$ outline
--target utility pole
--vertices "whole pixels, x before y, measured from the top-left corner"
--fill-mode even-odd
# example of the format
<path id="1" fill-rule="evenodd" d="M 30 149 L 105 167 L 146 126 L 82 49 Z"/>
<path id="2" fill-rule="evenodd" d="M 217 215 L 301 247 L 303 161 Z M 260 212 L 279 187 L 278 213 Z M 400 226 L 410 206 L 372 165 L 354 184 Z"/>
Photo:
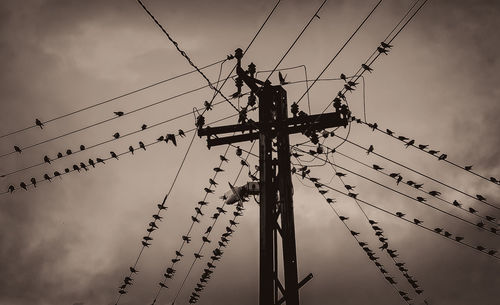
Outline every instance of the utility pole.
<path id="1" fill-rule="evenodd" d="M 248 141 L 259 140 L 260 202 L 260 246 L 259 305 L 276 305 L 284 303 L 288 305 L 299 305 L 299 289 L 312 278 L 312 273 L 305 277 L 302 281 L 298 282 L 293 202 L 293 188 L 291 176 L 289 134 L 304 133 L 308 135 L 322 129 L 347 125 L 349 113 L 336 108 L 335 112 L 316 115 L 308 115 L 299 111 L 296 104 L 292 105 L 293 118 L 288 118 L 287 95 L 282 86 L 272 86 L 269 81 L 264 82 L 254 78 L 255 66 L 251 63 L 246 72 L 241 68 L 242 50 L 237 48 L 234 55 L 237 60 L 237 75 L 236 84 L 239 95 L 244 82 L 251 90 L 249 101 L 249 106 L 255 106 L 255 96 L 259 101 L 259 122 L 255 122 L 246 118 L 246 108 L 242 108 L 238 124 L 215 127 L 204 127 L 198 123 L 198 136 L 207 136 L 207 147 Z M 278 247 L 281 237 L 284 285 L 280 280 Z M 219 135 L 240 131 L 243 134 L 220 137 Z M 198 122 L 204 122 L 203 118 L 198 118 Z"/>

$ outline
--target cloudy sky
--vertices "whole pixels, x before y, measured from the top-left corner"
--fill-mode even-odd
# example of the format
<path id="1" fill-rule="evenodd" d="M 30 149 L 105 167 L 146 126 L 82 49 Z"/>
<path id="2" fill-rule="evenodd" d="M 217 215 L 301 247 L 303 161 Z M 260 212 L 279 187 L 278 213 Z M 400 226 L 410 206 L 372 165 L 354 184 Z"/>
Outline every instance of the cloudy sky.
<path id="1" fill-rule="evenodd" d="M 126 151 L 130 145 L 154 142 L 158 136 L 195 126 L 192 114 L 179 119 L 39 166 L 0 178 L 1 193 L 14 184 L 16 192 L 0 195 L 0 305 L 50 304 L 115 304 L 119 286 L 141 249 L 140 241 L 160 202 L 168 191 L 192 136 L 178 139 L 178 147 L 164 142 L 90 170 L 68 174 L 24 191 L 18 185 L 90 159 Z M 22 0 L 0 3 L 0 102 L 0 135 L 33 125 L 36 118 L 46 121 L 192 69 L 135 1 Z M 374 72 L 365 76 L 366 119 L 449 155 L 448 159 L 460 165 L 474 165 L 473 169 L 487 177 L 500 177 L 500 126 L 498 38 L 500 4 L 491 0 L 468 1 L 431 0 L 393 42 L 392 52 L 373 63 Z M 405 304 L 379 272 L 312 184 L 293 178 L 299 278 L 313 272 L 315 278 L 301 289 L 302 304 Z M 414 304 L 498 304 L 500 297 L 500 261 L 374 209 L 362 206 L 370 218 L 378 221 L 390 243 L 424 291 Z M 199 67 L 219 61 L 239 47 L 245 48 L 274 5 L 274 1 L 171 1 L 149 0 L 144 2 Z M 152 244 L 141 257 L 134 283 L 119 304 L 148 304 L 153 300 L 160 280 L 191 224 L 191 218 L 225 147 L 207 149 L 205 140 L 196 137 L 170 197 Z M 6 174 L 42 162 L 45 154 L 54 159 L 58 153 L 111 140 L 115 131 L 124 134 L 190 112 L 214 94 L 204 89 L 14 154 L 0 157 L 0 174 Z M 233 237 L 200 300 L 199 304 L 255 304 L 258 299 L 258 205 L 251 199 Z M 308 77 L 314 79 L 377 2 L 372 0 L 332 1 L 327 3 L 279 68 L 306 65 Z M 192 74 L 147 90 L 46 124 L 43 130 L 34 128 L 0 139 L 0 155 L 10 153 L 15 145 L 23 148 L 113 117 L 115 111 L 128 112 L 207 84 L 199 74 Z M 423 153 L 362 125 L 353 124 L 349 139 L 396 160 L 469 194 L 483 194 L 490 203 L 500 206 L 498 186 Z M 387 190 L 349 173 L 344 179 L 365 200 L 392 212 L 403 211 L 408 219 L 418 218 L 431 228 L 440 227 L 474 245 L 500 250 L 499 237 Z M 259 71 L 272 69 L 323 1 L 283 1 L 243 60 L 244 66 L 253 61 Z M 392 29 L 414 1 L 385 0 L 358 34 L 324 74 L 324 78 L 338 78 L 341 72 L 351 76 Z M 177 266 L 176 277 L 161 294 L 158 304 L 171 304 L 187 272 L 216 207 L 222 204 L 219 196 L 228 191 L 227 182 L 234 182 L 240 165 L 234 149 L 229 149 L 225 172 L 218 175 L 216 193 L 208 196 L 205 214 L 191 232 L 193 241 L 182 249 L 185 256 Z M 338 150 L 365 163 L 381 165 L 386 173 L 398 172 L 407 180 L 424 183 L 424 189 L 441 191 L 443 200 L 458 200 L 483 215 L 500 216 L 499 211 L 346 143 Z M 380 245 L 355 202 L 331 191 L 326 195 L 337 200 L 334 206 L 342 215 L 349 216 L 348 225 L 375 249 Z M 422 194 L 339 155 L 330 155 L 336 163 L 414 197 Z M 312 113 L 321 112 L 344 84 L 340 81 L 321 81 L 309 92 Z M 204 259 L 195 265 L 176 303 L 185 305 L 215 243 L 203 247 Z M 385 253 L 376 253 L 402 291 L 414 292 Z M 311 168 L 311 174 L 335 188 L 343 189 L 330 166 Z M 480 219 L 424 194 L 431 205 L 475 223 Z M 348 97 L 353 114 L 363 118 L 363 92 L 360 87 Z M 234 114 L 234 110 L 224 102 L 206 114 L 207 123 Z M 289 104 L 305 91 L 304 82 L 287 86 Z M 284 72 L 291 83 L 305 79 L 303 66 Z M 230 216 L 222 215 L 212 233 L 213 241 L 223 232 Z M 212 82 L 217 80 L 220 64 L 204 70 Z M 236 90 L 231 80 L 222 91 L 228 96 Z M 222 65 L 223 75 L 230 73 L 234 60 Z M 324 143 L 332 148 L 341 142 L 331 137 Z M 292 136 L 292 144 L 306 140 L 303 136 Z M 237 184 L 248 181 L 245 169 Z M 248 160 L 252 169 L 258 162 L 251 155 Z M 246 104 L 246 96 L 233 102 Z M 347 130 L 339 129 L 338 135 L 345 136 Z M 307 111 L 306 99 L 299 104 Z M 250 143 L 240 145 L 248 150 Z M 270 81 L 277 83 L 277 74 Z"/>

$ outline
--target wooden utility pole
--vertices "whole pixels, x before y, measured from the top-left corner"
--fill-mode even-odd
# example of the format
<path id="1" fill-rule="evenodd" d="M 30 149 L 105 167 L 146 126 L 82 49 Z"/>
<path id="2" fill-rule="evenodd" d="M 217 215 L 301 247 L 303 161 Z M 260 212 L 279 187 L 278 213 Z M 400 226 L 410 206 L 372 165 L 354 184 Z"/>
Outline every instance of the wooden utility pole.
<path id="1" fill-rule="evenodd" d="M 255 65 L 250 64 L 246 72 L 241 67 L 242 52 L 239 48 L 235 53 L 235 57 L 238 61 L 237 68 L 238 79 L 236 83 L 240 94 L 243 81 L 251 90 L 249 101 L 258 97 L 259 103 L 259 122 L 254 122 L 246 119 L 246 108 L 240 112 L 239 124 L 216 127 L 208 127 L 198 126 L 198 136 L 207 136 L 207 147 L 247 141 L 259 140 L 260 202 L 260 260 L 259 305 L 276 305 L 284 303 L 288 305 L 299 305 L 299 288 L 312 278 L 311 273 L 299 283 L 298 278 L 293 203 L 293 188 L 291 176 L 289 134 L 304 133 L 310 134 L 322 129 L 347 125 L 349 115 L 340 111 L 315 115 L 299 114 L 298 108 L 292 109 L 293 117 L 288 119 L 287 95 L 282 86 L 272 86 L 269 81 L 263 82 L 254 78 L 255 70 Z M 284 286 L 280 280 L 278 249 L 279 241 L 281 237 Z M 219 135 L 240 131 L 243 134 L 220 137 Z"/>

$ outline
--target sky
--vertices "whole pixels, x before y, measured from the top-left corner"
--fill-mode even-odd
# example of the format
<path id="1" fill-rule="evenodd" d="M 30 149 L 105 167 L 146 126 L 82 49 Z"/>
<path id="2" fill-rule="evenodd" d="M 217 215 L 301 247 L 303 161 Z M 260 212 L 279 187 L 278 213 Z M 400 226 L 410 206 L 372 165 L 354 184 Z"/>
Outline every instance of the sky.
<path id="1" fill-rule="evenodd" d="M 146 228 L 171 185 L 193 134 L 177 139 L 178 145 L 159 143 L 79 173 L 74 172 L 22 190 L 19 182 L 41 177 L 96 157 L 108 157 L 110 151 L 125 152 L 130 145 L 154 142 L 158 136 L 194 128 L 194 106 L 202 110 L 204 101 L 212 98 L 213 92 L 206 88 L 16 153 L 0 157 L 0 175 L 42 162 L 45 155 L 55 158 L 57 152 L 78 151 L 81 144 L 88 150 L 0 178 L 0 194 L 13 184 L 15 193 L 0 195 L 0 305 L 51 304 L 116 304 L 118 289 L 137 257 Z M 500 177 L 500 106 L 498 36 L 500 6 L 497 1 L 472 1 L 430 0 L 394 41 L 389 54 L 380 56 L 365 76 L 365 91 L 360 84 L 347 98 L 353 115 L 408 137 L 448 155 L 448 159 L 460 165 L 473 165 L 473 170 L 487 177 Z M 46 121 L 193 69 L 135 1 L 28 0 L 0 2 L 0 135 L 33 125 L 36 118 Z M 408 292 L 417 304 L 498 304 L 500 299 L 500 261 L 375 209 L 361 205 L 370 219 L 376 220 L 403 263 L 425 292 L 417 297 L 388 256 L 378 250 L 379 243 L 355 201 L 330 190 L 326 195 L 337 200 L 333 206 L 374 250 L 401 290 Z M 311 272 L 315 277 L 301 289 L 301 304 L 404 304 L 311 183 L 294 177 L 294 204 L 299 280 Z M 145 0 L 146 5 L 199 68 L 225 58 L 237 48 L 245 49 L 274 5 L 274 1 L 173 1 Z M 153 299 L 163 275 L 191 224 L 191 217 L 226 147 L 207 148 L 204 138 L 195 137 L 182 169 L 169 196 L 157 231 L 153 232 L 152 246 L 145 249 L 138 263 L 134 282 L 119 304 L 149 304 Z M 290 82 L 305 80 L 305 66 L 309 80 L 316 77 L 378 1 L 369 0 L 337 1 L 328 1 L 278 68 L 299 67 L 282 72 Z M 236 230 L 198 304 L 254 304 L 258 302 L 258 205 L 253 199 L 248 202 Z M 193 73 L 112 102 L 0 139 L 0 155 L 12 152 L 14 145 L 24 148 L 113 117 L 116 111 L 128 112 L 207 84 L 199 74 Z M 483 194 L 490 203 L 500 206 L 498 186 L 362 125 L 353 123 L 348 139 L 406 165 L 469 194 Z M 393 212 L 404 212 L 408 220 L 421 219 L 429 228 L 441 227 L 475 245 L 500 250 L 500 238 L 348 173 L 343 181 L 354 186 L 359 198 Z M 272 70 L 323 1 L 282 1 L 243 59 L 244 67 L 253 61 L 259 71 Z M 354 74 L 410 7 L 413 1 L 385 0 L 323 75 L 325 79 Z M 157 304 L 171 304 L 201 244 L 201 238 L 224 194 L 235 180 L 241 166 L 234 148 L 230 148 L 214 194 L 208 194 L 204 215 L 191 231 L 192 241 L 184 247 L 174 280 L 163 290 Z M 406 179 L 425 184 L 423 189 L 441 191 L 441 198 L 475 208 L 482 215 L 500 216 L 497 210 L 344 142 L 337 150 L 369 165 L 378 164 L 388 173 L 400 173 Z M 423 195 L 416 190 L 393 181 L 340 155 L 330 154 L 335 163 L 414 197 Z M 321 113 L 343 85 L 343 81 L 320 81 L 309 91 L 311 113 Z M 214 246 L 214 242 L 203 247 L 204 258 L 195 264 L 175 304 L 186 304 Z M 330 165 L 311 167 L 311 175 L 334 188 L 345 190 Z M 476 223 L 478 218 L 424 194 L 430 205 Z M 205 113 L 208 123 L 236 113 L 226 102 Z M 236 62 L 232 60 L 203 70 L 212 82 L 217 81 L 220 68 L 226 77 Z M 183 114 L 187 116 L 96 147 L 90 146 L 112 139 L 115 132 L 123 135 Z M 307 87 L 302 82 L 285 86 L 289 104 L 298 99 Z M 231 205 L 228 215 L 221 215 L 210 237 L 215 241 L 224 231 L 233 210 Z M 230 80 L 221 91 L 227 96 L 235 92 L 234 82 Z M 324 143 L 332 148 L 340 144 L 339 138 L 328 138 Z M 302 134 L 291 136 L 292 145 L 307 140 Z M 248 181 L 245 167 L 236 184 L 241 185 Z M 247 157 L 251 169 L 259 163 L 255 156 Z M 246 96 L 232 101 L 237 105 L 246 105 Z M 235 117 L 212 125 L 237 123 Z M 300 102 L 301 110 L 308 112 L 307 99 Z M 347 136 L 347 129 L 340 128 L 335 134 Z M 273 84 L 279 83 L 276 73 L 269 78 Z M 243 150 L 249 150 L 251 143 L 241 143 Z"/>

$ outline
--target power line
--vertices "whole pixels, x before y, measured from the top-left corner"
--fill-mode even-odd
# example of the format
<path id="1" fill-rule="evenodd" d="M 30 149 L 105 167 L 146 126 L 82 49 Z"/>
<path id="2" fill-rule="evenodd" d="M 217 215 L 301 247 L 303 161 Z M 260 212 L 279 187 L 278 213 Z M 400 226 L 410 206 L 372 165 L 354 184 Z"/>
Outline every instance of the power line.
<path id="1" fill-rule="evenodd" d="M 434 196 L 420 187 L 410 186 L 409 181 L 404 181 L 402 178 L 401 182 L 405 185 L 419 191 L 427 194 L 433 197 L 454 207 L 462 210 L 470 214 L 480 218 L 495 225 L 499 225 L 494 221 L 494 218 L 490 216 L 483 216 L 479 214 L 472 213 L 467 209 L 462 207 L 462 205 L 455 200 L 455 203 L 444 199 L 438 196 Z M 386 173 L 382 170 L 376 170 L 371 166 L 337 150 L 337 151 L 333 152 L 355 162 L 364 166 L 371 169 L 376 172 L 384 175 L 393 179 L 398 179 L 398 176 L 393 177 L 389 174 Z"/>
<path id="2" fill-rule="evenodd" d="M 239 112 L 238 108 L 223 94 L 220 90 L 213 86 L 209 79 L 207 77 L 192 61 L 185 51 L 179 48 L 178 42 L 176 42 L 166 30 L 155 17 L 146 7 L 141 0 L 136 0 L 140 5 L 152 19 L 172 43 L 180 54 L 184 57 L 193 68 L 195 68 L 198 73 L 207 81 L 208 85 L 212 90 L 221 95 L 224 99 L 226 101 L 238 112 Z"/>
<path id="3" fill-rule="evenodd" d="M 51 122 L 91 109 L 96 107 L 128 96 L 145 90 L 156 86 L 196 72 L 196 70 L 192 70 L 163 80 L 161 80 L 156 82 L 145 86 L 122 94 L 112 98 L 107 99 L 102 101 L 82 108 L 59 116 L 40 122 L 44 125 Z M 20 132 L 25 131 L 38 126 L 37 124 L 29 126 L 1 135 L 0 134 L 0 139 Z M 231 58 L 227 58 L 207 65 L 200 68 L 201 71 L 217 64 L 222 63 Z"/>
<path id="4" fill-rule="evenodd" d="M 356 29 L 350 36 L 348 39 L 332 58 L 319 74 L 313 82 L 304 93 L 297 101 L 296 103 L 299 104 L 302 99 L 309 91 L 323 74 L 330 66 L 333 62 L 338 56 L 354 37 L 361 28 L 365 23 L 371 16 L 378 7 L 381 4 L 382 0 L 379 0 L 379 1 L 373 8 L 370 12 L 363 20 L 359 26 Z"/>
<path id="5" fill-rule="evenodd" d="M 49 176 L 50 179 L 45 178 L 40 180 L 39 182 L 45 181 L 49 181 L 53 178 L 58 177 L 63 178 L 61 177 L 65 175 L 78 170 L 75 169 L 71 170 L 67 168 L 59 174 L 51 177 Z M 99 158 L 103 161 L 96 163 L 103 163 L 108 160 L 128 154 L 132 153 L 132 151 L 128 150 L 121 153 L 116 154 L 116 157 L 111 156 L 107 158 Z M 214 121 L 209 123 L 210 124 L 221 122 L 230 118 L 235 118 L 239 114 L 234 114 Z M 147 144 L 144 144 L 144 148 L 160 143 L 165 141 L 163 140 L 158 140 Z M 191 129 L 184 131 L 185 134 L 196 131 L 198 128 L 191 128 Z M 4 195 L 9 193 L 11 193 L 15 190 L 13 188 L 12 192 L 8 190 L 0 194 L 0 195 Z M 143 148 L 139 143 L 139 147 L 131 147 L 136 151 Z M 25 185 L 26 187 L 34 185 L 33 183 L 26 183 Z M 257 108 L 253 108 L 248 110 L 251 111 L 255 110 Z M 15 188 L 13 186 L 10 187 Z M 179 133 L 176 134 L 179 135 Z M 87 164 L 86 165 L 87 168 Z"/>
<path id="6" fill-rule="evenodd" d="M 404 193 L 374 180 L 363 175 L 348 169 L 332 162 L 326 159 L 317 156 L 313 156 L 316 158 L 323 161 L 338 167 L 339 168 L 355 175 L 366 180 L 400 195 L 413 200 L 417 202 L 440 212 L 447 215 L 457 219 L 463 222 L 490 233 L 495 235 L 500 236 L 500 234 L 491 231 L 486 228 L 478 226 L 474 223 L 468 220 L 438 208 L 423 201 L 419 201 L 418 199 Z M 304 153 L 310 153 L 298 148 L 293 148 L 300 151 Z"/>
<path id="7" fill-rule="evenodd" d="M 58 136 L 41 141 L 24 147 L 20 147 L 22 151 L 24 151 L 38 146 L 61 138 L 77 133 L 108 122 L 116 119 L 125 117 L 126 116 L 149 108 L 178 98 L 192 93 L 206 88 L 209 86 L 207 85 L 192 89 L 167 98 L 160 100 L 151 104 L 140 107 L 132 110 L 119 116 L 114 116 L 110 118 L 103 120 L 97 122 L 60 135 Z M 16 153 L 16 150 L 14 150 L 4 154 L 0 155 L 0 158 Z"/>
<path id="8" fill-rule="evenodd" d="M 464 195 L 477 201 L 487 205 L 495 209 L 500 210 L 500 208 L 486 201 L 482 201 L 474 196 L 467 193 L 459 189 L 441 181 L 403 164 L 374 151 L 372 154 L 377 156 L 385 160 L 395 164 L 410 171 L 426 178 L 441 185 L 460 193 Z M 337 137 L 354 146 L 364 150 L 365 152 L 369 149 L 354 142 L 342 137 L 335 135 Z"/>
<path id="9" fill-rule="evenodd" d="M 364 125 L 369 126 L 372 130 L 376 130 L 384 134 L 389 136 L 402 142 L 407 146 L 411 146 L 419 150 L 427 153 L 438 159 L 454 166 L 474 175 L 483 179 L 496 185 L 500 185 L 500 180 L 493 177 L 488 178 L 480 174 L 475 172 L 470 169 L 466 169 L 466 166 L 461 166 L 454 162 L 448 160 L 446 154 L 437 155 L 439 154 L 435 153 L 431 153 L 432 150 L 426 151 L 425 148 L 420 148 L 415 144 L 410 142 L 406 142 L 403 138 L 400 138 L 394 135 L 392 129 L 390 133 L 378 128 L 378 123 L 368 123 L 365 121 L 359 121 Z"/>
<path id="10" fill-rule="evenodd" d="M 190 142 L 177 171 L 175 175 L 172 183 L 169 189 L 162 202 L 161 207 L 159 207 L 157 214 L 158 218 L 154 218 L 152 224 L 150 222 L 150 226 L 152 229 L 157 228 L 156 223 L 157 219 L 161 219 L 160 217 L 160 213 L 162 209 L 167 209 L 164 205 L 168 197 L 172 191 L 182 169 L 188 154 L 192 146 L 194 140 L 196 136 L 196 133 L 193 133 L 193 136 Z M 138 271 L 134 271 L 137 266 L 139 260 L 145 248 L 145 247 L 149 247 L 148 244 L 147 239 L 145 239 L 142 244 L 143 245 L 135 262 L 133 266 L 130 270 L 129 278 L 132 278 L 132 274 L 136 273 Z M 120 288 L 119 294 L 117 299 L 116 304 L 118 304 L 122 295 L 124 294 L 126 286 L 130 284 L 125 279 L 123 288 Z M 150 238 L 152 231 L 150 232 L 148 231 L 147 237 Z"/>

